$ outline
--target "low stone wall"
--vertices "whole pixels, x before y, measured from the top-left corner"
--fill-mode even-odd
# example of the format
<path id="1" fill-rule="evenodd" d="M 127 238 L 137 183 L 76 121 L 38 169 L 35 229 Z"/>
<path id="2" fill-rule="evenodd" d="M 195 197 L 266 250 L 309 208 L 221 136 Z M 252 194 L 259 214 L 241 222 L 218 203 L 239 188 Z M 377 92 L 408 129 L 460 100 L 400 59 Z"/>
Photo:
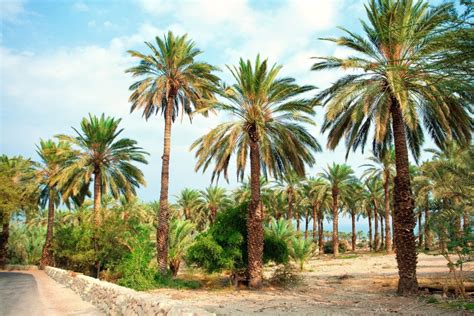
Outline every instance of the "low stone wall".
<path id="1" fill-rule="evenodd" d="M 80 274 L 52 267 L 46 267 L 45 271 L 52 279 L 68 287 L 81 296 L 83 300 L 91 303 L 109 315 L 165 315 L 176 316 L 180 315 L 187 316 L 208 316 L 215 315 L 202 309 L 184 305 L 181 302 L 158 296 L 140 292 Z"/>

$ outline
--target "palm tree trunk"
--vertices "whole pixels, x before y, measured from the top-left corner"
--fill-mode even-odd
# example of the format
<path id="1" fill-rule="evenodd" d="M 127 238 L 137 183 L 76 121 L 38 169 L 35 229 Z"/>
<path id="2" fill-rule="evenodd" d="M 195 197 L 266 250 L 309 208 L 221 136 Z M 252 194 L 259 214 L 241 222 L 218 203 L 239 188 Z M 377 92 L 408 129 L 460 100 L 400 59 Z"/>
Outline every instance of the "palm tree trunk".
<path id="1" fill-rule="evenodd" d="M 352 242 L 351 247 L 352 245 L 352 251 L 355 252 L 356 246 L 356 239 L 357 241 L 356 232 L 356 216 L 355 211 L 351 211 L 352 236 Z"/>
<path id="2" fill-rule="evenodd" d="M 159 268 L 161 274 L 166 274 L 167 270 L 168 249 L 169 221 L 168 202 L 169 180 L 170 145 L 171 139 L 172 115 L 174 104 L 174 96 L 170 94 L 167 101 L 167 106 L 165 116 L 165 120 L 164 143 L 162 159 L 161 182 L 159 212 L 157 215 L 157 220 L 158 224 L 156 237 L 157 241 L 156 245 L 157 249 L 157 260 Z"/>
<path id="3" fill-rule="evenodd" d="M 467 210 L 465 207 L 463 214 L 463 231 L 467 231 L 466 230 L 469 226 L 469 215 Z M 425 219 L 426 221 L 426 218 Z"/>
<path id="4" fill-rule="evenodd" d="M 318 215 L 318 208 L 316 204 L 313 204 L 312 212 L 313 222 L 313 242 L 317 243 L 318 229 L 319 222 Z"/>
<path id="5" fill-rule="evenodd" d="M 389 173 L 385 172 L 384 188 L 385 216 L 385 243 L 387 255 L 388 254 L 392 253 L 392 241 L 390 227 L 390 195 L 389 188 L 390 182 L 389 184 L 390 177 Z"/>
<path id="6" fill-rule="evenodd" d="M 334 188 L 332 189 L 333 207 L 333 251 L 334 257 L 337 257 L 339 255 L 339 251 L 338 246 L 339 248 L 338 231 L 338 193 L 337 189 Z"/>
<path id="7" fill-rule="evenodd" d="M 297 232 L 299 233 L 301 229 L 300 226 L 300 220 L 299 213 L 296 213 L 295 216 L 297 228 Z"/>
<path id="8" fill-rule="evenodd" d="M 52 245 L 55 210 L 55 202 L 54 204 L 55 196 L 54 191 L 51 187 L 49 190 L 48 216 L 47 229 L 46 240 L 42 252 L 42 256 L 40 260 L 40 269 L 44 269 L 47 265 L 52 265 L 53 261 Z"/>
<path id="9" fill-rule="evenodd" d="M 100 225 L 100 219 L 101 197 L 101 174 L 100 169 L 97 168 L 94 173 L 94 210 L 93 208 L 94 216 L 94 233 L 93 242 L 94 246 L 95 256 L 96 277 L 99 278 L 100 270 L 100 261 L 98 257 L 99 248 L 98 239 L 98 232 Z"/>
<path id="10" fill-rule="evenodd" d="M 263 226 L 263 220 L 261 208 L 260 185 L 260 156 L 258 140 L 258 136 L 254 126 L 249 130 L 250 146 L 251 187 L 251 198 L 248 209 L 247 227 L 248 241 L 248 263 L 249 287 L 254 288 L 259 288 L 262 286 L 263 272 L 263 247 L 264 243 Z"/>
<path id="11" fill-rule="evenodd" d="M 368 226 L 369 226 L 368 230 L 369 244 L 369 250 L 371 251 L 373 250 L 373 246 L 372 229 L 372 219 L 371 212 L 370 208 L 367 208 L 368 222 Z"/>
<path id="12" fill-rule="evenodd" d="M 309 213 L 307 208 L 306 207 L 305 216 L 305 239 L 308 239 L 309 221 Z"/>
<path id="13" fill-rule="evenodd" d="M 430 229 L 429 216 L 429 205 L 428 202 L 425 208 L 425 223 L 424 227 L 425 241 L 425 249 L 429 251 L 432 246 L 432 238 Z"/>
<path id="14" fill-rule="evenodd" d="M 288 211 L 287 216 L 288 220 L 292 221 L 293 219 L 293 194 L 291 190 L 288 193 Z"/>
<path id="15" fill-rule="evenodd" d="M 381 249 L 383 249 L 384 245 L 384 217 L 381 216 L 380 218 L 381 230 Z"/>
<path id="16" fill-rule="evenodd" d="M 3 213 L 0 217 L 0 222 L 2 225 L 2 231 L 0 234 L 0 269 L 5 269 L 7 256 L 8 247 L 9 231 L 9 218 L 8 220 L 4 218 Z"/>
<path id="17" fill-rule="evenodd" d="M 376 202 L 374 205 L 374 245 L 374 249 L 376 252 L 379 251 L 380 243 L 378 227 L 378 208 Z"/>
<path id="18" fill-rule="evenodd" d="M 418 215 L 418 245 L 420 248 L 423 244 L 423 240 L 422 225 L 422 212 L 420 211 Z"/>
<path id="19" fill-rule="evenodd" d="M 324 252 L 324 230 L 323 219 L 321 215 L 319 218 L 319 234 L 318 238 L 319 248 L 319 254 L 323 254 Z"/>
<path id="20" fill-rule="evenodd" d="M 395 149 L 396 176 L 394 180 L 394 190 L 395 240 L 395 244 L 397 249 L 396 256 L 398 267 L 399 276 L 398 293 L 401 295 L 416 295 L 418 292 L 418 284 L 416 274 L 417 255 L 416 250 L 416 245 L 414 233 L 414 229 L 416 222 L 414 214 L 414 201 L 412 195 L 409 170 L 408 150 L 404 124 L 401 109 L 397 101 L 393 96 L 391 106 L 392 124 Z"/>
<path id="21" fill-rule="evenodd" d="M 213 223 L 214 222 L 217 215 L 217 208 L 213 206 L 214 207 L 210 207 L 210 212 L 211 214 L 210 219 L 210 223 Z"/>
<path id="22" fill-rule="evenodd" d="M 461 217 L 457 215 L 454 223 L 455 229 L 455 235 L 457 238 L 461 238 L 462 234 Z"/>

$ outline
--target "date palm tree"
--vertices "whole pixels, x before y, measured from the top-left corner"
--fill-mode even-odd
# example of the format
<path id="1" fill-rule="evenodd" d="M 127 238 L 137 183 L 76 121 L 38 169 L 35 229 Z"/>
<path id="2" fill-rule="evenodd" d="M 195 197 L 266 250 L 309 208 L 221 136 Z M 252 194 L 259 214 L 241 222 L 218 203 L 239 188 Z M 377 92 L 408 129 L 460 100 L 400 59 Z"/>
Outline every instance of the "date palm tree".
<path id="1" fill-rule="evenodd" d="M 370 201 L 370 205 L 373 207 L 374 223 L 374 241 L 373 250 L 378 251 L 380 246 L 379 231 L 378 232 L 379 216 L 379 207 L 381 203 L 382 192 L 383 186 L 382 188 L 382 183 L 379 178 L 375 177 L 370 177 L 366 179 L 365 184 L 367 195 L 368 200 Z"/>
<path id="2" fill-rule="evenodd" d="M 130 55 L 140 60 L 138 65 L 125 71 L 141 79 L 130 86 L 132 93 L 129 100 L 132 104 L 131 111 L 142 110 L 146 121 L 153 115 L 163 115 L 164 121 L 164 133 L 161 178 L 160 201 L 160 208 L 158 213 L 157 242 L 157 259 L 161 273 L 165 273 L 167 268 L 169 218 L 168 203 L 169 174 L 171 131 L 172 124 L 181 112 L 182 116 L 187 115 L 191 118 L 194 109 L 204 107 L 214 100 L 215 85 L 219 80 L 212 72 L 218 69 L 208 64 L 195 59 L 202 53 L 186 35 L 176 37 L 171 31 L 162 38 L 156 36 L 154 45 L 149 42 L 145 42 L 150 51 L 148 55 L 135 51 L 129 51 Z"/>
<path id="3" fill-rule="evenodd" d="M 335 258 L 339 255 L 338 223 L 339 203 L 339 197 L 347 193 L 351 187 L 355 180 L 352 168 L 345 164 L 337 164 L 333 163 L 333 165 L 326 167 L 328 168 L 321 173 L 320 172 L 320 176 L 327 181 L 331 189 L 332 201 L 333 233 L 332 231 L 333 247 L 333 252 Z"/>
<path id="4" fill-rule="evenodd" d="M 312 209 L 313 229 L 313 240 L 315 243 L 318 242 L 321 254 L 323 251 L 323 233 L 320 228 L 322 226 L 320 223 L 323 219 L 322 217 L 323 209 L 329 207 L 331 197 L 330 194 L 330 187 L 326 181 L 320 177 L 315 178 L 311 177 L 306 181 L 305 188 L 305 194 L 310 204 Z"/>
<path id="5" fill-rule="evenodd" d="M 230 205 L 230 200 L 225 189 L 217 186 L 211 186 L 203 190 L 200 191 L 201 198 L 204 206 L 206 208 L 209 210 L 209 219 L 210 223 L 214 222 L 216 218 L 218 210 L 221 210 L 225 208 Z"/>
<path id="6" fill-rule="evenodd" d="M 387 253 L 392 253 L 392 241 L 390 227 L 389 223 L 391 223 L 390 218 L 391 202 L 390 193 L 390 189 L 391 183 L 395 174 L 395 152 L 393 148 L 388 148 L 388 149 L 380 153 L 379 156 L 374 155 L 368 159 L 373 163 L 361 165 L 368 168 L 364 172 L 363 176 L 378 177 L 383 179 L 384 195 L 384 204 L 385 214 L 384 212 L 386 226 L 385 227 L 385 244 Z"/>
<path id="7" fill-rule="evenodd" d="M 74 153 L 71 149 L 71 145 L 66 142 L 55 142 L 51 140 L 40 140 L 40 144 L 37 147 L 37 153 L 41 160 L 39 165 L 36 170 L 36 176 L 40 192 L 39 191 L 40 207 L 45 208 L 48 204 L 47 227 L 46 239 L 45 241 L 40 261 L 40 268 L 43 269 L 44 267 L 53 263 L 52 243 L 53 239 L 53 228 L 55 219 L 55 207 L 57 207 L 61 201 L 61 192 L 53 182 L 54 178 L 58 175 L 65 163 L 73 157 Z"/>
<path id="8" fill-rule="evenodd" d="M 243 180 L 248 157 L 250 157 L 250 187 L 251 195 L 248 207 L 247 227 L 248 237 L 248 270 L 250 287 L 259 288 L 262 284 L 263 262 L 263 218 L 260 179 L 261 174 L 280 178 L 286 171 L 293 170 L 300 176 L 305 175 L 305 165 L 313 165 L 315 161 L 312 153 L 320 150 L 320 146 L 315 139 L 302 124 L 314 124 L 310 116 L 314 114 L 313 101 L 300 97 L 304 93 L 310 91 L 314 87 L 297 85 L 293 78 L 277 78 L 282 66 L 268 66 L 267 60 L 262 61 L 258 55 L 255 62 L 240 60 L 238 66 L 228 67 L 232 74 L 236 83 L 225 89 L 222 94 L 228 102 L 216 104 L 213 108 L 229 113 L 236 119 L 232 121 L 222 123 L 194 142 L 191 149 L 196 149 L 197 164 L 196 169 L 205 171 L 214 160 L 215 164 L 212 176 L 213 179 L 223 173 L 226 179 L 228 178 L 228 168 L 232 154 L 236 155 L 237 177 Z"/>
<path id="9" fill-rule="evenodd" d="M 453 6 L 450 2 L 431 7 L 427 1 L 399 0 L 370 0 L 366 8 L 368 22 L 361 22 L 365 35 L 359 35 L 343 28 L 345 36 L 329 40 L 354 51 L 357 55 L 345 58 L 325 57 L 313 65 L 312 70 L 334 69 L 353 70 L 352 74 L 345 76 L 319 94 L 318 99 L 327 108 L 322 130 L 328 132 L 328 147 L 334 150 L 341 138 L 346 137 L 347 150 L 363 148 L 373 130 L 373 149 L 376 155 L 393 143 L 395 148 L 396 173 L 394 191 L 395 236 L 399 274 L 398 294 L 410 295 L 418 293 L 416 273 L 417 254 L 413 230 L 415 226 L 414 207 L 409 174 L 408 148 L 418 158 L 420 147 L 423 141 L 422 123 L 438 146 L 443 147 L 446 139 L 453 139 L 467 146 L 470 142 L 473 124 L 469 112 L 473 94 L 472 63 L 443 63 L 444 57 L 463 45 L 453 45 L 453 37 L 448 26 L 452 20 Z"/>
<path id="10" fill-rule="evenodd" d="M 181 216 L 179 217 L 184 217 L 185 220 L 189 220 L 196 225 L 196 228 L 202 231 L 208 222 L 208 216 L 206 216 L 205 211 L 201 197 L 200 191 L 194 189 L 184 188 L 176 197 L 176 205 Z"/>
<path id="11" fill-rule="evenodd" d="M 63 200 L 67 200 L 70 197 L 83 195 L 89 191 L 90 185 L 93 181 L 93 214 L 95 233 L 96 234 L 101 222 L 101 210 L 102 196 L 110 194 L 116 199 L 123 195 L 127 200 L 136 195 L 136 188 L 146 184 L 141 170 L 132 163 L 136 162 L 146 164 L 145 153 L 138 145 L 136 141 L 126 138 L 118 138 L 124 129 L 119 129 L 120 119 L 107 117 L 103 114 L 99 117 L 90 115 L 82 120 L 80 131 L 73 128 L 77 136 L 58 135 L 59 140 L 65 141 L 75 146 L 78 152 L 71 158 L 56 176 L 52 183 L 61 188 Z M 100 269 L 100 263 L 96 262 L 98 274 Z M 94 241 L 97 252 L 98 245 Z"/>
<path id="12" fill-rule="evenodd" d="M 363 188 L 360 182 L 356 180 L 354 180 L 350 188 L 346 194 L 342 196 L 342 202 L 345 207 L 345 211 L 351 218 L 351 229 L 352 227 L 351 245 L 352 251 L 355 252 L 356 248 L 357 235 L 356 226 L 356 219 L 359 214 L 360 216 L 363 194 Z"/>
<path id="13" fill-rule="evenodd" d="M 303 180 L 303 177 L 299 176 L 296 172 L 292 171 L 287 171 L 282 177 L 277 183 L 277 184 L 281 189 L 287 199 L 288 205 L 287 220 L 292 221 L 296 214 L 294 214 L 295 208 L 295 203 L 298 195 L 300 191 L 299 187 Z"/>

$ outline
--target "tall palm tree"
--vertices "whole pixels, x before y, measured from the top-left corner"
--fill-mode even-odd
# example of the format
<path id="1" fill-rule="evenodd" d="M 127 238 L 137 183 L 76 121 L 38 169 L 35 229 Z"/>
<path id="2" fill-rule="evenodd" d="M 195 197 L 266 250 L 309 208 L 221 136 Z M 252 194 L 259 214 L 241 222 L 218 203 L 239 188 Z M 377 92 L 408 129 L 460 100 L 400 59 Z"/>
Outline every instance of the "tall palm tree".
<path id="1" fill-rule="evenodd" d="M 345 206 L 345 210 L 351 218 L 351 227 L 352 231 L 351 242 L 351 246 L 353 253 L 356 249 L 357 234 L 356 227 L 356 220 L 357 216 L 361 213 L 361 209 L 363 194 L 363 188 L 358 180 L 354 180 L 350 188 L 346 194 L 342 197 L 342 201 Z"/>
<path id="2" fill-rule="evenodd" d="M 78 151 L 70 160 L 66 162 L 66 166 L 58 173 L 52 183 L 62 189 L 63 201 L 73 196 L 80 196 L 89 191 L 90 185 L 93 181 L 93 197 L 94 201 L 93 208 L 95 235 L 100 225 L 101 219 L 101 204 L 103 195 L 111 194 L 116 199 L 123 195 L 127 200 L 136 195 L 136 188 L 146 184 L 141 170 L 132 163 L 136 162 L 146 164 L 145 153 L 138 145 L 136 141 L 126 138 L 118 138 L 124 129 L 119 129 L 119 124 L 121 120 L 110 117 L 105 117 L 103 113 L 100 117 L 90 115 L 82 120 L 80 131 L 73 128 L 77 136 L 60 135 L 56 136 L 62 141 L 66 141 L 75 146 Z M 97 262 L 97 274 L 101 263 Z M 96 252 L 98 246 L 95 240 Z"/>
<path id="3" fill-rule="evenodd" d="M 373 208 L 374 220 L 374 245 L 373 250 L 378 251 L 380 247 L 380 243 L 378 227 L 379 221 L 379 206 L 381 202 L 383 191 L 382 183 L 378 177 L 368 177 L 365 182 L 365 186 L 368 194 L 368 198 Z"/>
<path id="4" fill-rule="evenodd" d="M 384 194 L 385 218 L 386 225 L 385 230 L 385 239 L 386 253 L 392 253 L 392 242 L 390 228 L 390 213 L 391 208 L 390 187 L 392 180 L 395 175 L 395 152 L 393 148 L 389 148 L 382 152 L 378 156 L 374 155 L 368 159 L 373 163 L 369 164 L 365 164 L 362 166 L 367 168 L 362 176 L 375 176 L 383 179 Z"/>
<path id="5" fill-rule="evenodd" d="M 332 202 L 333 230 L 333 252 L 335 258 L 339 255 L 338 224 L 339 200 L 340 194 L 345 194 L 350 189 L 351 185 L 354 181 L 354 177 L 352 168 L 345 164 L 336 164 L 331 165 L 319 175 L 328 182 L 331 188 Z"/>
<path id="6" fill-rule="evenodd" d="M 305 194 L 310 204 L 312 209 L 313 229 L 313 241 L 316 242 L 317 240 L 320 247 L 320 252 L 323 252 L 321 246 L 323 233 L 320 229 L 320 220 L 322 223 L 322 213 L 324 208 L 328 208 L 331 199 L 330 194 L 330 188 L 327 183 L 324 179 L 320 177 L 314 178 L 310 177 L 306 182 L 305 187 Z"/>
<path id="7" fill-rule="evenodd" d="M 461 45 L 452 45 L 453 38 L 448 26 L 452 19 L 453 4 L 449 3 L 431 7 L 427 1 L 399 0 L 370 0 L 366 8 L 368 23 L 361 21 L 365 37 L 344 29 L 346 36 L 329 40 L 354 51 L 358 55 L 346 58 L 326 57 L 313 65 L 312 70 L 333 69 L 349 69 L 355 72 L 340 79 L 330 87 L 319 94 L 318 98 L 327 109 L 322 131 L 329 131 L 328 148 L 334 149 L 342 137 L 346 138 L 347 150 L 363 147 L 374 130 L 373 149 L 377 155 L 394 142 L 396 170 L 394 190 L 395 235 L 399 273 L 398 293 L 406 296 L 418 293 L 416 273 L 417 254 L 413 230 L 415 226 L 414 206 L 409 175 L 408 148 L 417 159 L 423 139 L 422 122 L 438 146 L 442 147 L 447 139 L 452 138 L 464 145 L 470 144 L 473 123 L 469 113 L 473 94 L 472 63 L 444 63 L 444 56 L 452 54 Z"/>
<path id="8" fill-rule="evenodd" d="M 287 220 L 293 220 L 294 214 L 295 203 L 299 192 L 298 187 L 302 182 L 303 178 L 294 171 L 287 171 L 277 183 L 280 187 L 287 198 L 288 204 Z"/>
<path id="9" fill-rule="evenodd" d="M 249 286 L 260 287 L 262 283 L 263 255 L 263 218 L 261 201 L 260 176 L 268 174 L 277 178 L 289 170 L 293 170 L 302 177 L 305 173 L 305 164 L 313 165 L 315 161 L 312 153 L 321 149 L 315 139 L 301 123 L 314 124 L 310 116 L 314 114 L 312 101 L 302 98 L 302 94 L 313 89 L 312 86 L 298 86 L 293 78 L 277 78 L 281 66 L 268 66 L 267 60 L 262 61 L 258 55 L 254 64 L 249 61 L 240 60 L 238 66 L 228 67 L 232 74 L 236 83 L 224 90 L 223 97 L 229 102 L 217 104 L 214 108 L 231 114 L 236 120 L 221 124 L 192 144 L 192 149 L 197 149 L 196 156 L 198 160 L 195 168 L 206 170 L 211 162 L 216 161 L 212 178 L 223 173 L 226 178 L 231 156 L 235 152 L 237 167 L 237 177 L 243 180 L 247 160 L 250 155 L 250 183 L 251 195 L 248 207 L 247 229 L 248 233 L 248 260 Z"/>
<path id="10" fill-rule="evenodd" d="M 43 269 L 44 267 L 53 263 L 52 243 L 53 237 L 53 230 L 55 213 L 55 209 L 59 204 L 61 200 L 61 193 L 57 186 L 52 184 L 54 179 L 67 161 L 73 157 L 74 153 L 71 149 L 71 145 L 66 142 L 55 142 L 51 140 L 40 140 L 40 144 L 37 147 L 37 153 L 41 160 L 40 164 L 36 170 L 36 174 L 40 192 L 39 195 L 41 208 L 45 208 L 48 204 L 47 231 L 46 238 L 40 261 L 40 268 Z"/>
<path id="11" fill-rule="evenodd" d="M 226 189 L 216 186 L 211 186 L 199 192 L 203 201 L 203 205 L 209 210 L 209 217 L 210 223 L 214 222 L 216 218 L 218 210 L 225 208 L 230 205 L 230 200 L 227 195 Z"/>
<path id="12" fill-rule="evenodd" d="M 158 213 L 157 242 L 157 259 L 161 273 L 165 273 L 167 268 L 169 219 L 168 202 L 169 173 L 171 134 L 172 124 L 181 112 L 182 116 L 187 115 L 191 118 L 194 109 L 203 108 L 214 100 L 215 85 L 220 80 L 212 72 L 218 69 L 208 64 L 195 59 L 202 53 L 186 35 L 176 37 L 171 31 L 162 38 L 155 37 L 155 45 L 145 42 L 151 53 L 147 55 L 136 51 L 129 51 L 130 55 L 140 60 L 138 65 L 125 71 L 141 79 L 130 86 L 132 93 L 129 100 L 132 104 L 131 111 L 142 110 L 146 121 L 153 115 L 163 115 L 165 123 L 164 130 L 160 198 L 160 208 Z"/>

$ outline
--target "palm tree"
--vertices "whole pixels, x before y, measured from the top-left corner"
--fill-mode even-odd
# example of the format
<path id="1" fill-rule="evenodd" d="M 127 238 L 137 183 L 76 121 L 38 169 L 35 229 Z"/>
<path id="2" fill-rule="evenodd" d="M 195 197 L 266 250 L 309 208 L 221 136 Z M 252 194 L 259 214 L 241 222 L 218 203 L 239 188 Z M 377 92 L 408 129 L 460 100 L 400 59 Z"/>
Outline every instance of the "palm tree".
<path id="1" fill-rule="evenodd" d="M 192 233 L 194 229 L 194 225 L 190 222 L 185 220 L 172 220 L 170 227 L 170 231 L 169 258 L 169 266 L 173 276 L 176 276 L 179 270 L 181 262 L 187 250 L 192 243 L 195 236 Z"/>
<path id="2" fill-rule="evenodd" d="M 295 203 L 296 199 L 299 192 L 298 188 L 304 178 L 300 176 L 294 171 L 287 171 L 277 183 L 282 190 L 286 197 L 288 202 L 288 207 L 287 218 L 289 221 L 293 220 L 294 214 Z"/>
<path id="3" fill-rule="evenodd" d="M 356 226 L 356 217 L 360 214 L 360 210 L 362 202 L 363 194 L 363 189 L 359 181 L 354 180 L 350 188 L 346 194 L 342 197 L 342 201 L 346 208 L 345 207 L 346 212 L 350 215 L 351 219 L 351 230 L 352 228 L 351 245 L 352 251 L 355 252 L 356 248 L 357 235 Z"/>
<path id="4" fill-rule="evenodd" d="M 381 152 L 379 156 L 374 155 L 374 156 L 367 158 L 372 161 L 372 164 L 365 164 L 362 166 L 367 168 L 362 176 L 367 176 L 378 177 L 383 179 L 384 194 L 385 212 L 385 221 L 386 225 L 385 230 L 385 244 L 387 253 L 392 253 L 392 242 L 390 228 L 390 211 L 391 207 L 390 190 L 390 185 L 392 180 L 395 175 L 395 152 L 393 148 L 390 148 L 382 152 Z"/>
<path id="5" fill-rule="evenodd" d="M 448 26 L 452 19 L 453 4 L 447 3 L 431 7 L 427 1 L 399 0 L 370 0 L 366 8 L 369 23 L 361 22 L 366 36 L 358 35 L 345 29 L 346 36 L 329 40 L 354 51 L 358 55 L 346 58 L 326 57 L 313 65 L 312 70 L 333 69 L 349 69 L 356 72 L 342 78 L 319 94 L 318 99 L 327 109 L 322 130 L 329 131 L 328 148 L 334 149 L 342 137 L 346 138 L 347 150 L 364 147 L 372 130 L 374 131 L 373 148 L 375 154 L 382 152 L 393 142 L 395 146 L 396 175 L 394 188 L 395 234 L 399 272 L 398 294 L 410 295 L 418 293 L 416 273 L 417 254 L 413 230 L 415 226 L 414 210 L 409 173 L 408 147 L 417 159 L 423 138 L 422 122 L 438 146 L 443 147 L 446 140 L 452 138 L 465 146 L 470 143 L 472 128 L 472 119 L 469 114 L 473 94 L 472 65 L 464 63 L 444 63 L 444 55 L 451 55 L 461 45 L 453 45 Z"/>
<path id="6" fill-rule="evenodd" d="M 367 192 L 368 196 L 367 196 L 370 202 L 373 207 L 374 221 L 374 251 L 378 251 L 380 246 L 380 242 L 378 228 L 379 218 L 378 220 L 379 212 L 379 207 L 382 196 L 382 183 L 379 178 L 375 177 L 370 177 L 365 181 L 365 185 Z"/>
<path id="7" fill-rule="evenodd" d="M 77 136 L 58 135 L 59 140 L 68 142 L 77 147 L 77 152 L 66 164 L 56 176 L 52 184 L 61 188 L 63 201 L 73 196 L 82 196 L 89 191 L 90 184 L 93 182 L 94 201 L 93 208 L 95 235 L 100 225 L 101 219 L 101 204 L 103 195 L 111 194 L 116 199 L 123 195 L 128 200 L 136 195 L 136 188 L 146 184 L 141 170 L 131 163 L 136 162 L 147 164 L 145 157 L 146 153 L 138 146 L 136 141 L 126 138 L 117 138 L 124 131 L 118 127 L 121 120 L 110 117 L 105 117 L 103 113 L 99 118 L 90 114 L 88 119 L 84 118 L 81 123 L 81 131 L 73 128 Z M 101 263 L 97 262 L 97 274 Z M 95 240 L 96 252 L 98 246 Z"/>
<path id="8" fill-rule="evenodd" d="M 6 263 L 9 237 L 10 227 L 10 220 L 12 215 L 22 210 L 33 208 L 37 201 L 36 186 L 34 182 L 34 162 L 21 156 L 9 157 L 5 155 L 0 155 L 0 162 L 0 224 L 2 228 L 0 235 L 0 269 L 4 269 Z"/>
<path id="9" fill-rule="evenodd" d="M 248 233 L 248 260 L 249 286 L 260 287 L 262 283 L 263 253 L 263 218 L 260 187 L 260 175 L 268 175 L 278 178 L 288 170 L 293 170 L 300 176 L 305 175 L 305 164 L 313 165 L 315 161 L 312 152 L 319 151 L 320 147 L 316 140 L 301 123 L 314 124 L 310 116 L 314 114 L 312 101 L 298 97 L 314 88 L 312 86 L 298 86 L 292 78 L 277 78 L 281 66 L 274 65 L 268 68 L 267 60 L 262 61 L 258 55 L 255 64 L 241 59 L 238 66 L 229 68 L 236 82 L 221 94 L 230 102 L 217 104 L 214 108 L 232 114 L 235 120 L 221 124 L 192 144 L 192 149 L 197 149 L 196 155 L 198 159 L 196 169 L 206 170 L 211 162 L 216 160 L 212 178 L 223 173 L 226 178 L 231 156 L 234 152 L 237 159 L 237 177 L 243 180 L 247 160 L 250 155 L 250 181 L 251 195 L 248 207 L 247 229 Z"/>
<path id="10" fill-rule="evenodd" d="M 348 190 L 354 181 L 353 171 L 351 167 L 345 164 L 336 164 L 334 162 L 332 166 L 328 166 L 328 168 L 319 175 L 328 182 L 331 188 L 332 202 L 333 230 L 333 252 L 335 258 L 339 255 L 338 225 L 339 196 L 345 194 Z"/>
<path id="11" fill-rule="evenodd" d="M 37 153 L 41 159 L 41 163 L 36 170 L 38 184 L 40 192 L 39 196 L 40 200 L 40 207 L 45 208 L 48 203 L 48 208 L 47 231 L 45 243 L 42 252 L 40 263 L 40 268 L 43 269 L 44 267 L 53 263 L 52 243 L 53 237 L 53 227 L 54 223 L 55 209 L 59 204 L 61 200 L 61 194 L 57 187 L 51 183 L 61 169 L 66 161 L 72 158 L 75 153 L 71 149 L 71 145 L 66 142 L 58 142 L 56 143 L 51 140 L 40 140 L 40 144 L 37 147 Z"/>
<path id="12" fill-rule="evenodd" d="M 228 198 L 226 190 L 223 188 L 215 186 L 210 186 L 204 190 L 200 191 L 201 198 L 203 201 L 203 206 L 209 210 L 209 219 L 210 223 L 214 222 L 216 218 L 218 210 L 225 208 L 230 205 L 230 199 Z"/>
<path id="13" fill-rule="evenodd" d="M 203 230 L 208 222 L 208 217 L 206 213 L 201 196 L 200 191 L 194 189 L 184 188 L 176 197 L 176 205 L 180 214 L 180 217 L 184 217 L 185 220 L 189 220 L 196 225 L 197 230 Z"/>
<path id="14" fill-rule="evenodd" d="M 166 273 L 167 265 L 169 220 L 168 203 L 169 172 L 171 133 L 172 124 L 178 116 L 180 111 L 182 116 L 186 113 L 190 118 L 194 109 L 203 108 L 213 101 L 213 95 L 218 78 L 212 73 L 216 68 L 206 63 L 194 60 L 202 53 L 186 35 L 176 37 L 171 31 L 163 38 L 155 37 L 156 46 L 149 42 L 145 42 L 152 54 L 146 55 L 136 51 L 129 51 L 130 55 L 141 60 L 137 66 L 128 69 L 125 71 L 141 79 L 129 87 L 133 92 L 129 99 L 132 104 L 131 111 L 142 110 L 147 121 L 153 114 L 157 115 L 162 114 L 165 120 L 162 162 L 160 198 L 160 208 L 158 213 L 157 242 L 157 259 L 161 273 Z"/>
<path id="15" fill-rule="evenodd" d="M 324 208 L 328 208 L 331 197 L 330 196 L 330 188 L 327 183 L 323 178 L 310 178 L 306 181 L 305 188 L 305 194 L 312 209 L 313 229 L 313 241 L 316 242 L 317 240 L 320 247 L 320 251 L 322 254 L 322 239 L 323 233 L 320 228 L 322 225 L 319 223 L 322 222 L 322 213 Z"/>

